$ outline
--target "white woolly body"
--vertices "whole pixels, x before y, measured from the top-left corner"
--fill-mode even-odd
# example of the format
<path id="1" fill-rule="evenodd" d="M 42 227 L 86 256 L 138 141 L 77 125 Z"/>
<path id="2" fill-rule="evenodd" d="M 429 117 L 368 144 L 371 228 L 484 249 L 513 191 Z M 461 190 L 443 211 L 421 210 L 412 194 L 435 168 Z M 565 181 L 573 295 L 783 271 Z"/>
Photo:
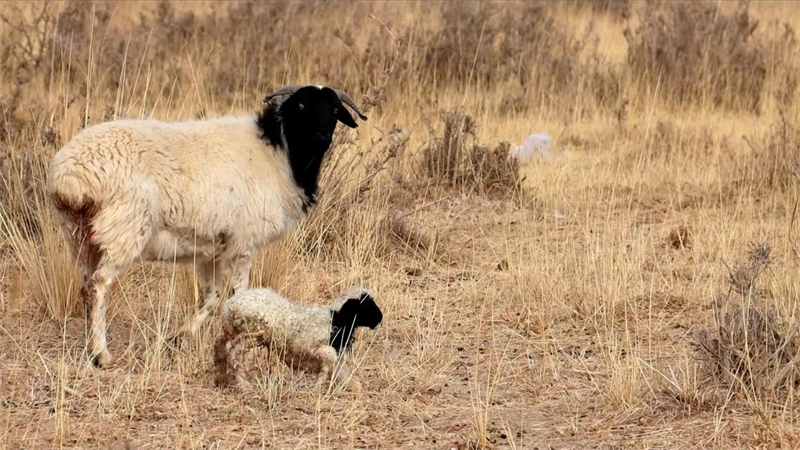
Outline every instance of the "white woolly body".
<path id="1" fill-rule="evenodd" d="M 329 345 L 333 307 L 305 306 L 298 305 L 267 288 L 250 290 L 234 295 L 223 305 L 223 321 L 234 330 L 246 332 L 260 332 L 263 338 L 282 349 L 287 349 L 294 353 L 312 353 L 320 347 Z"/>
<path id="2" fill-rule="evenodd" d="M 57 198 L 77 207 L 91 202 L 98 212 L 92 221 L 92 242 L 106 250 L 111 260 L 122 265 L 131 263 L 140 256 L 150 260 L 169 260 L 196 256 L 200 259 L 224 258 L 245 253 L 252 253 L 265 243 L 281 238 L 294 229 L 303 217 L 303 193 L 292 180 L 290 167 L 285 152 L 267 145 L 253 115 L 186 122 L 166 122 L 155 120 L 126 120 L 104 123 L 83 130 L 55 155 L 50 165 L 49 190 Z"/>
<path id="3" fill-rule="evenodd" d="M 243 355 L 254 345 L 263 345 L 293 366 L 317 373 L 317 383 L 324 383 L 331 379 L 341 383 L 349 378 L 349 369 L 330 342 L 333 325 L 333 312 L 339 312 L 348 299 L 359 299 L 363 295 L 371 295 L 366 289 L 354 287 L 329 306 L 300 306 L 269 289 L 255 289 L 237 293 L 224 304 L 223 311 L 224 334 L 215 345 L 215 366 L 217 370 L 216 385 L 229 385 L 236 380 L 249 383 L 240 371 L 243 367 Z M 351 380 L 350 386 L 356 390 L 360 384 L 356 380 Z"/>

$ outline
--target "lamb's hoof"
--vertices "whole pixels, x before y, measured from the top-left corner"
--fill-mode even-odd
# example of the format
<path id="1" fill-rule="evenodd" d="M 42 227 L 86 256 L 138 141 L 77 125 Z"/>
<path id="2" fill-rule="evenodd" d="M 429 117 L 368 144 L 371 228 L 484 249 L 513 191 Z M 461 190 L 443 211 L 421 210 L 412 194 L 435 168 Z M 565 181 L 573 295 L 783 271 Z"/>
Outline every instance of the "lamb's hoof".
<path id="1" fill-rule="evenodd" d="M 188 340 L 184 332 L 179 332 L 168 338 L 168 342 L 171 348 L 175 350 L 183 349 L 188 341 Z"/>
<path id="2" fill-rule="evenodd" d="M 326 379 L 318 378 L 317 379 L 314 384 L 315 388 L 324 392 L 327 392 L 330 387 L 331 387 L 331 383 L 330 379 Z"/>
<path id="3" fill-rule="evenodd" d="M 351 379 L 347 386 L 348 390 L 354 393 L 358 393 L 362 391 L 362 388 L 361 383 L 356 380 L 352 379 Z"/>
<path id="4" fill-rule="evenodd" d="M 95 367 L 103 369 L 110 367 L 114 362 L 114 357 L 109 351 L 105 350 L 102 353 L 96 354 L 91 357 L 92 362 Z"/>

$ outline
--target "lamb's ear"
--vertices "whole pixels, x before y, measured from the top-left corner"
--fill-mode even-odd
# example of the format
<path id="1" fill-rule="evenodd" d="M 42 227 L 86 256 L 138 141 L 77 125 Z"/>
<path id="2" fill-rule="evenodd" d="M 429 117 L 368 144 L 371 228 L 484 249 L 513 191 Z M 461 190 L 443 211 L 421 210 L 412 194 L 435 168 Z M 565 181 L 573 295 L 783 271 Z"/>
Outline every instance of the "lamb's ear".
<path id="1" fill-rule="evenodd" d="M 347 110 L 344 105 L 340 104 L 338 108 L 337 119 L 339 121 L 351 128 L 357 128 L 358 126 L 354 120 L 352 116 Z"/>
<path id="2" fill-rule="evenodd" d="M 365 326 L 374 329 L 382 322 L 383 316 L 382 312 L 375 302 L 372 296 L 367 293 L 363 293 L 359 299 L 356 326 Z"/>

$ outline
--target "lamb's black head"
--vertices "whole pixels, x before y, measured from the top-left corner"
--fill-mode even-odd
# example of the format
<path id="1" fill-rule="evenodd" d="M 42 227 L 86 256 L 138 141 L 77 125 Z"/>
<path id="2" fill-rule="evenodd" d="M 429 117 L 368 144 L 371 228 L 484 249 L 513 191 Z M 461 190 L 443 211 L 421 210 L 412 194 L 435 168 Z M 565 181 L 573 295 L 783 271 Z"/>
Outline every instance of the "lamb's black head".
<path id="1" fill-rule="evenodd" d="M 294 180 L 306 193 L 306 207 L 314 203 L 321 163 L 331 144 L 337 121 L 356 129 L 357 124 L 344 105 L 350 106 L 363 121 L 367 119 L 349 96 L 342 91 L 322 86 L 287 86 L 265 97 L 268 105 L 258 118 L 258 124 L 269 143 L 277 147 L 283 147 L 285 142 Z"/>
<path id="2" fill-rule="evenodd" d="M 330 345 L 334 347 L 339 353 L 342 349 L 346 349 L 352 344 L 354 328 L 363 327 L 367 327 L 374 329 L 382 322 L 383 316 L 382 312 L 371 295 L 366 291 L 362 290 L 357 294 L 346 300 L 338 310 L 332 311 L 332 324 L 330 340 Z"/>

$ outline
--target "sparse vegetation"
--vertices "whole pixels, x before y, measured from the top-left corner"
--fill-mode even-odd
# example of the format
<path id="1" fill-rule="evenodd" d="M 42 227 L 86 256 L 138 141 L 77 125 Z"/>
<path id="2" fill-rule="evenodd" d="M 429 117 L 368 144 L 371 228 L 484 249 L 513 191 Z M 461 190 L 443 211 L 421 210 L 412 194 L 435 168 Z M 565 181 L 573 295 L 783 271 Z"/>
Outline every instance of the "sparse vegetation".
<path id="1" fill-rule="evenodd" d="M 797 448 L 800 334 L 800 218 L 800 57 L 797 50 L 798 2 L 672 2 L 668 1 L 456 2 L 95 2 L 53 1 L 0 3 L 0 447 L 222 448 L 251 447 L 389 448 L 708 447 Z M 377 292 L 386 317 L 382 326 L 356 342 L 350 363 L 363 386 L 362 393 L 315 391 L 312 376 L 292 371 L 257 351 L 248 355 L 257 379 L 251 392 L 224 391 L 213 388 L 212 348 L 221 326 L 215 320 L 186 348 L 172 348 L 166 339 L 202 302 L 193 267 L 143 263 L 118 281 L 110 308 L 110 348 L 119 358 L 112 370 L 96 371 L 86 362 L 83 313 L 74 267 L 44 191 L 47 164 L 53 153 L 85 126 L 119 118 L 186 119 L 255 112 L 266 92 L 293 83 L 327 84 L 347 90 L 371 117 L 356 130 L 338 130 L 322 178 L 318 205 L 291 238 L 263 249 L 253 268 L 253 281 L 305 303 L 320 303 L 356 283 Z M 560 158 L 540 158 L 525 166 L 507 155 L 532 133 L 548 133 Z"/>
<path id="2" fill-rule="evenodd" d="M 791 51 L 796 45 L 795 33 L 786 27 L 784 34 L 762 36 L 755 34 L 761 24 L 751 13 L 749 0 L 738 1 L 735 11 L 728 11 L 720 5 L 709 2 L 676 2 L 668 3 L 646 2 L 641 15 L 641 22 L 636 29 L 626 28 L 626 39 L 628 43 L 628 65 L 637 76 L 646 78 L 648 87 L 658 83 L 672 101 L 680 105 L 696 103 L 712 108 L 739 108 L 758 113 L 765 96 L 777 94 L 777 90 L 796 90 L 796 77 L 784 78 L 774 93 L 767 90 L 768 76 L 776 74 L 773 58 L 781 58 L 781 66 L 797 64 L 796 52 Z"/>

